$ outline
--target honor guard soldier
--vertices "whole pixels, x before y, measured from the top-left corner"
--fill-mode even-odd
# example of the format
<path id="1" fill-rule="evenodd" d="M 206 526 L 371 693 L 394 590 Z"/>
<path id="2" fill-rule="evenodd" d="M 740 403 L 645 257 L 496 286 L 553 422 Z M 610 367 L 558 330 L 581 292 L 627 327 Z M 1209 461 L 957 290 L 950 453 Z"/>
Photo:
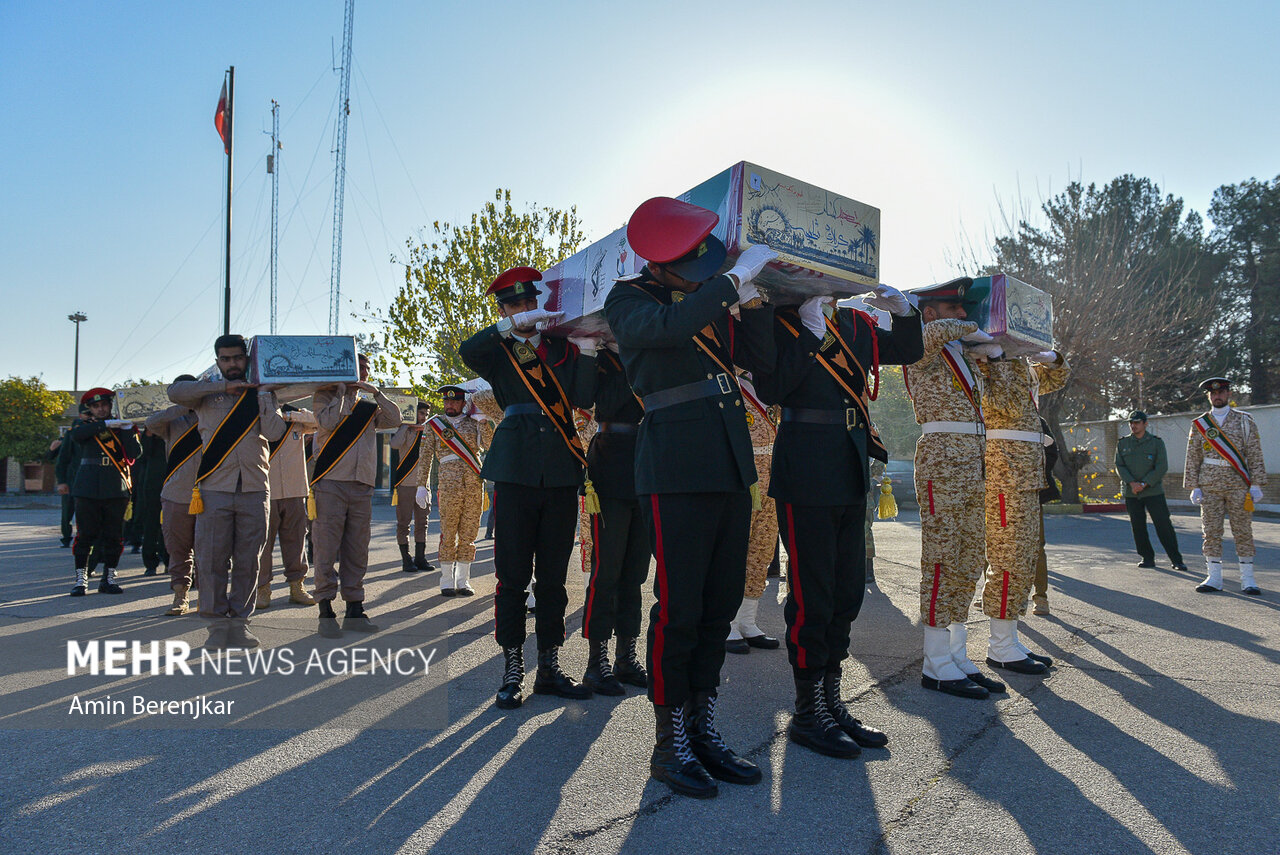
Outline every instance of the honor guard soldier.
<path id="1" fill-rule="evenodd" d="M 1049 656 L 1032 653 L 1019 639 L 1018 622 L 1033 584 L 1040 544 L 1041 522 L 1039 491 L 1046 487 L 1043 436 L 1038 408 L 1039 396 L 1063 388 L 1071 372 L 1062 354 L 1050 350 L 1024 358 L 1005 358 L 997 344 L 977 344 L 988 360 L 979 364 L 984 379 L 982 404 L 986 425 L 985 468 L 985 525 L 988 568 L 983 593 L 983 611 L 991 621 L 987 663 L 992 667 L 1028 674 L 1045 674 L 1052 662 Z"/>
<path id="2" fill-rule="evenodd" d="M 904 378 L 922 434 L 915 447 L 914 478 L 921 520 L 920 611 L 924 637 L 924 654 L 921 683 L 924 688 L 978 700 L 1007 690 L 1003 683 L 983 675 L 967 655 L 967 616 L 985 565 L 984 478 L 985 423 L 982 410 L 980 373 L 962 343 L 987 343 L 992 338 L 968 319 L 963 301 L 972 279 L 964 277 L 913 291 L 923 318 L 923 357 L 904 368 Z"/>
<path id="3" fill-rule="evenodd" d="M 315 567 L 315 595 L 319 609 L 319 632 L 326 637 L 339 637 L 343 629 L 368 633 L 378 630 L 364 612 L 364 578 L 367 570 L 373 493 L 378 466 L 376 431 L 401 426 L 401 411 L 377 388 L 366 382 L 369 375 L 368 358 L 362 353 L 358 357 L 360 382 L 319 389 L 312 398 L 319 427 L 313 441 L 315 450 L 311 484 L 314 495 L 316 514 L 312 527 Z M 332 606 L 334 597 L 340 594 L 346 604 L 343 625 L 339 628 Z M 358 395 L 366 392 L 372 399 Z"/>
<path id="4" fill-rule="evenodd" d="M 89 418 L 76 424 L 70 432 L 82 455 L 69 492 L 75 499 L 76 534 L 72 549 L 77 581 L 71 592 L 71 596 L 84 596 L 87 589 L 87 566 L 90 552 L 95 546 L 105 568 L 98 589 L 99 593 L 119 594 L 124 591 L 116 582 L 116 568 L 123 549 L 123 529 L 130 505 L 130 466 L 142 451 L 133 423 L 111 418 L 112 403 L 115 396 L 111 390 L 99 387 L 88 390 L 81 398 L 81 405 L 87 408 Z"/>
<path id="5" fill-rule="evenodd" d="M 163 438 L 146 429 L 144 425 L 139 437 L 142 448 L 142 455 L 135 470 L 136 486 L 135 517 L 140 520 L 141 534 L 141 550 L 146 576 L 156 576 L 160 562 L 167 564 L 169 559 L 164 547 L 161 529 L 161 496 L 166 470 L 166 445 Z"/>
<path id="6" fill-rule="evenodd" d="M 1211 409 L 1193 421 L 1189 433 L 1183 486 L 1191 490 L 1191 501 L 1200 507 L 1203 537 L 1202 553 L 1205 558 L 1208 574 L 1196 590 L 1203 593 L 1222 591 L 1222 540 L 1225 517 L 1229 517 L 1239 566 L 1241 593 L 1256 596 L 1261 593 L 1254 576 L 1255 547 L 1252 534 L 1251 515 L 1254 503 L 1261 501 L 1266 476 L 1260 434 L 1254 419 L 1248 414 L 1230 406 L 1231 382 L 1220 376 L 1203 381 L 1199 388 L 1207 393 Z"/>
<path id="7" fill-rule="evenodd" d="M 865 506 L 870 481 L 868 455 L 886 462 L 887 453 L 869 417 L 868 402 L 878 395 L 879 365 L 914 363 L 922 354 L 920 314 L 899 291 L 881 284 L 869 303 L 892 314 L 892 330 L 880 329 L 871 315 L 849 308 L 836 308 L 832 297 L 811 297 L 797 309 L 779 311 L 776 320 L 777 362 L 774 370 L 756 377 L 764 401 L 782 406 L 780 426 L 774 445 L 770 491 L 775 500 L 782 541 L 788 556 L 788 596 L 784 609 L 787 645 L 795 687 L 795 712 L 788 732 L 792 741 L 828 756 L 852 758 L 864 747 L 884 747 L 886 734 L 864 725 L 846 709 L 840 691 L 841 663 L 848 655 L 851 625 L 860 611 L 866 588 Z M 868 390 L 868 371 L 876 378 L 876 389 Z"/>
<path id="8" fill-rule="evenodd" d="M 445 596 L 472 596 L 474 592 L 469 581 L 471 564 L 475 557 L 475 545 L 484 498 L 479 451 L 488 445 L 493 434 L 492 424 L 485 418 L 463 415 L 467 390 L 450 384 L 437 390 L 444 400 L 444 414 L 435 416 L 425 422 L 422 433 L 422 449 L 415 479 L 416 501 L 420 508 L 429 507 L 429 482 L 432 459 L 438 462 L 438 500 L 440 520 L 438 555 L 441 567 L 440 593 Z"/>
<path id="9" fill-rule="evenodd" d="M 557 654 L 565 639 L 566 579 L 577 520 L 577 491 L 584 482 L 585 454 L 575 434 L 572 409 L 592 407 L 596 380 L 595 341 L 589 338 L 553 339 L 542 335 L 539 326 L 554 323 L 562 314 L 536 308 L 541 274 L 531 267 L 515 267 L 498 276 L 487 290 L 497 301 L 500 320 L 464 341 L 458 351 L 465 364 L 491 385 L 497 403 L 504 408 L 504 417 L 496 429 L 481 474 L 495 483 L 494 502 L 498 535 L 494 546 L 496 639 L 504 653 L 504 677 L 494 703 L 505 710 L 517 707 L 523 702 L 525 619 L 525 589 L 532 577 L 537 600 L 535 628 L 539 653 L 534 692 L 570 698 L 588 698 L 592 691 L 563 673 Z"/>
<path id="10" fill-rule="evenodd" d="M 418 401 L 415 412 L 415 423 L 401 425 L 392 438 L 391 445 L 398 455 L 398 463 L 392 475 L 393 503 L 396 507 L 395 535 L 402 559 L 402 571 L 410 573 L 430 571 L 434 568 L 428 563 L 425 555 L 427 527 L 430 510 L 429 501 L 421 506 L 415 502 L 417 473 L 424 441 L 424 426 L 431 408 L 424 402 Z M 409 552 L 409 534 L 413 535 L 415 551 L 411 559 Z"/>
<path id="11" fill-rule="evenodd" d="M 318 422 L 312 411 L 285 404 L 281 408 L 282 418 L 289 425 L 285 435 L 269 444 L 269 474 L 270 496 L 267 535 L 259 566 L 256 608 L 263 609 L 270 608 L 275 548 L 278 539 L 285 578 L 289 586 L 289 602 L 298 605 L 313 605 L 317 602 L 306 590 L 304 584 L 308 569 L 306 554 L 306 540 L 309 523 L 308 507 L 309 489 L 305 446 L 306 438 L 316 433 Z"/>
<path id="12" fill-rule="evenodd" d="M 161 489 L 161 529 L 169 559 L 166 565 L 174 600 L 166 615 L 177 616 L 185 615 L 190 609 L 188 597 L 194 578 L 193 554 L 195 542 L 196 519 L 189 507 L 195 479 L 202 456 L 202 443 L 196 412 L 188 407 L 176 404 L 150 416 L 145 421 L 146 431 L 163 439 L 166 447 L 164 484 Z M 185 374 L 175 378 L 175 382 L 188 382 L 197 380 L 193 375 Z"/>
<path id="13" fill-rule="evenodd" d="M 269 442 L 281 438 L 288 429 L 279 412 L 273 388 L 247 383 L 247 343 L 241 335 L 227 334 L 214 341 L 217 367 L 224 379 L 215 381 L 178 381 L 168 386 L 168 396 L 175 404 L 195 410 L 204 447 L 191 492 L 190 512 L 195 515 L 195 562 L 201 573 L 198 601 L 200 616 L 215 620 L 207 643 L 208 647 L 257 648 L 259 640 L 249 632 L 247 624 L 255 609 L 255 594 L 260 555 L 267 538 Z"/>
<path id="14" fill-rule="evenodd" d="M 727 255 L 725 245 L 711 233 L 720 219 L 714 212 L 670 198 L 657 197 L 640 204 L 626 228 L 629 244 L 647 264 L 638 275 L 615 283 L 603 308 L 627 376 L 646 412 L 636 437 L 635 488 L 656 561 L 655 596 L 648 633 L 649 697 L 655 707 L 656 737 L 650 775 L 681 794 L 707 799 L 718 794 L 716 779 L 747 785 L 761 781 L 760 769 L 728 748 L 715 727 L 715 708 L 727 633 L 743 596 L 750 520 L 757 479 L 752 448 L 734 363 L 755 372 L 773 366 L 772 308 L 763 302 L 752 281 L 776 254 L 763 244 L 747 248 L 727 275 L 716 275 Z M 740 321 L 729 314 L 734 304 L 740 307 Z"/>
<path id="15" fill-rule="evenodd" d="M 61 547 L 70 549 L 72 541 L 75 500 L 70 491 L 70 486 L 74 481 L 81 457 L 81 446 L 70 436 L 73 425 L 63 433 L 55 465 L 56 490 L 62 499 L 61 530 L 62 534 Z M 78 408 L 78 421 L 84 421 L 89 418 L 87 407 L 81 403 Z"/>
<path id="16" fill-rule="evenodd" d="M 589 642 L 590 652 L 583 682 L 595 691 L 607 695 L 623 695 L 623 683 L 645 689 L 648 675 L 635 650 L 641 623 L 641 588 L 648 573 L 651 555 L 648 535 L 635 491 L 635 455 L 638 426 L 645 412 L 629 383 L 613 342 L 598 355 L 594 414 L 597 428 L 587 451 L 588 475 L 599 497 L 600 513 L 589 514 L 589 575 L 584 610 L 583 635 Z M 616 636 L 615 663 L 610 661 L 608 643 L 611 636 Z"/>
<path id="17" fill-rule="evenodd" d="M 761 505 L 760 509 L 752 511 L 746 569 L 746 579 L 742 603 L 730 626 L 730 632 L 726 641 L 726 652 L 745 655 L 753 648 L 773 650 L 780 646 L 778 639 L 766 635 L 756 624 L 759 603 L 766 586 L 769 567 L 777 551 L 778 541 L 778 525 L 774 499 L 768 494 L 773 446 L 778 427 L 747 376 L 739 376 L 739 382 L 744 402 L 745 415 L 752 441 Z"/>

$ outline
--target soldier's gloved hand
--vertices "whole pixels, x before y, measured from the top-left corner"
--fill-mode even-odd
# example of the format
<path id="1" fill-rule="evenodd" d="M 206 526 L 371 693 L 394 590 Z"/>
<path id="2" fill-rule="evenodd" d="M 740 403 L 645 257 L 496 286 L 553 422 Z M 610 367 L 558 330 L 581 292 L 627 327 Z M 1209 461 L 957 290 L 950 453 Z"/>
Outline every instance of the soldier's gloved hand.
<path id="1" fill-rule="evenodd" d="M 826 296 L 816 295 L 806 299 L 799 308 L 798 313 L 804 327 L 820 340 L 824 339 L 826 332 L 824 312 L 824 306 L 834 298 Z"/>
<path id="2" fill-rule="evenodd" d="M 1001 358 L 1004 352 L 1000 345 L 993 343 L 983 343 L 967 348 L 968 352 L 981 362 L 985 362 Z"/>
<path id="3" fill-rule="evenodd" d="M 1263 497 L 1263 492 L 1261 487 L 1255 484 L 1250 486 L 1249 492 L 1255 503 L 1260 502 Z"/>
<path id="4" fill-rule="evenodd" d="M 608 350 L 615 354 L 619 354 L 619 346 L 616 341 L 606 341 L 605 345 Z"/>
<path id="5" fill-rule="evenodd" d="M 912 306 L 907 297 L 899 290 L 890 286 L 882 284 L 877 286 L 873 295 L 864 296 L 863 300 L 865 304 L 898 316 L 905 316 L 910 314 Z"/>
<path id="6" fill-rule="evenodd" d="M 1190 499 L 1194 505 L 1200 505 L 1203 500 L 1203 493 L 1201 488 L 1198 487 L 1191 490 Z"/>
<path id="7" fill-rule="evenodd" d="M 962 341 L 976 344 L 993 342 L 994 337 L 980 329 L 978 329 L 961 337 Z"/>
<path id="8" fill-rule="evenodd" d="M 751 245 L 741 253 L 734 266 L 727 272 L 738 279 L 738 288 L 741 303 L 759 295 L 758 291 L 751 287 L 750 297 L 744 294 L 744 290 L 760 273 L 768 262 L 777 258 L 778 254 L 763 244 Z"/>
<path id="9" fill-rule="evenodd" d="M 420 508 L 429 509 L 430 505 L 430 496 L 428 488 L 420 485 L 415 492 L 415 502 Z"/>
<path id="10" fill-rule="evenodd" d="M 595 337 L 589 336 L 569 336 L 568 340 L 571 344 L 575 345 L 584 356 L 590 356 L 594 357 L 597 353 L 599 342 Z"/>
<path id="11" fill-rule="evenodd" d="M 552 312 L 541 309 L 534 309 L 500 319 L 496 325 L 499 333 L 504 337 L 509 337 L 514 329 L 523 333 L 547 329 L 563 316 L 564 312 Z"/>
<path id="12" fill-rule="evenodd" d="M 1058 354 L 1053 351 L 1042 351 L 1027 357 L 1028 361 L 1033 363 L 1048 364 L 1052 364 L 1058 362 Z"/>

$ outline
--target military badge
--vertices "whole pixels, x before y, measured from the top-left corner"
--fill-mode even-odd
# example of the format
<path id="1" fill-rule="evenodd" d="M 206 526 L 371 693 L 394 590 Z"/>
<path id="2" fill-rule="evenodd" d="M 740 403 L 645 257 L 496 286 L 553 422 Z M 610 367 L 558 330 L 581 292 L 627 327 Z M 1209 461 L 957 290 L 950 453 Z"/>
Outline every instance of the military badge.
<path id="1" fill-rule="evenodd" d="M 749 411 L 745 413 L 747 425 L 750 426 L 754 426 L 754 414 Z"/>
<path id="2" fill-rule="evenodd" d="M 1220 435 L 1218 430 L 1214 429 L 1210 429 L 1206 434 L 1209 439 L 1216 439 Z"/>
<path id="3" fill-rule="evenodd" d="M 1212 449 L 1212 445 L 1208 442 L 1204 442 L 1202 446 L 1203 450 L 1208 451 Z"/>
<path id="4" fill-rule="evenodd" d="M 526 343 L 522 342 L 516 342 L 513 347 L 513 351 L 521 364 L 526 364 L 537 360 L 537 355 L 535 350 Z"/>
<path id="5" fill-rule="evenodd" d="M 671 296 L 671 303 L 678 303 L 684 300 L 686 296 L 684 292 L 680 291 L 672 291 Z"/>
<path id="6" fill-rule="evenodd" d="M 822 351 L 828 351 L 835 343 L 835 337 L 828 328 L 819 349 Z"/>

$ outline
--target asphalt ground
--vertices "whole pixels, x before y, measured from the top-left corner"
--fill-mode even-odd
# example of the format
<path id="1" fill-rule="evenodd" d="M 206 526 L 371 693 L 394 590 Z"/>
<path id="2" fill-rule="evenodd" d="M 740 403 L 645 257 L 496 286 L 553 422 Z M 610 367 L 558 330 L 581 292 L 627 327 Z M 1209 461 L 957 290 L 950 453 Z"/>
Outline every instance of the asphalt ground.
<path id="1" fill-rule="evenodd" d="M 1138 569 L 1126 518 L 1119 514 L 1047 517 L 1052 616 L 1027 618 L 1022 638 L 1057 660 L 1049 678 L 1002 674 L 1011 690 L 994 702 L 952 698 L 920 688 L 918 521 L 914 515 L 876 524 L 876 579 L 855 627 L 843 692 L 857 716 L 889 733 L 890 745 L 853 760 L 827 759 L 787 742 L 785 730 L 793 693 L 784 650 L 726 657 L 719 709 L 721 729 L 730 744 L 763 766 L 764 782 L 751 788 L 722 784 L 717 800 L 678 798 L 647 778 L 654 719 L 642 693 L 574 702 L 534 695 L 516 712 L 492 707 L 502 663 L 492 636 L 492 542 L 482 542 L 475 570 L 476 598 L 446 599 L 435 595 L 438 574 L 403 574 L 392 537 L 390 507 L 376 507 L 366 607 L 383 630 L 375 635 L 317 644 L 313 609 L 287 605 L 278 579 L 275 604 L 252 624 L 269 648 L 344 652 L 375 645 L 434 652 L 429 676 L 110 676 L 65 671 L 67 639 L 179 639 L 199 650 L 207 625 L 198 617 L 162 618 L 170 599 L 166 577 L 144 578 L 139 556 L 124 556 L 121 595 L 70 598 L 71 558 L 57 543 L 56 510 L 0 510 L 0 723 L 6 746 L 0 776 L 0 841 L 13 853 L 366 852 L 811 853 L 1280 853 L 1280 572 L 1280 522 L 1254 520 L 1261 597 L 1243 597 L 1229 556 L 1225 593 L 1199 595 L 1198 518 L 1174 515 L 1191 573 Z M 72 714 L 70 697 L 179 698 L 198 693 L 236 701 L 235 713 L 190 721 L 177 716 Z M 570 636 L 562 658 L 567 671 L 580 675 L 587 655 L 580 633 L 584 583 L 576 552 L 570 574 Z M 759 623 L 770 635 L 784 632 L 777 580 L 770 580 Z M 971 617 L 970 658 L 985 658 L 986 623 L 976 608 Z"/>

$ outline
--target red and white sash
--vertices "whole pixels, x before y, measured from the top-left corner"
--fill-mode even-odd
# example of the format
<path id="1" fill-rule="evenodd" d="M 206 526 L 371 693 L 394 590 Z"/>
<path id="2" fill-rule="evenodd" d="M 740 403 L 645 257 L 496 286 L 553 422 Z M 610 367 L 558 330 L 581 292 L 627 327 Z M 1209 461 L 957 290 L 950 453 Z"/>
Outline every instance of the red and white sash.
<path id="1" fill-rule="evenodd" d="M 1244 480 L 1247 486 L 1251 486 L 1252 482 L 1247 465 L 1242 455 L 1214 419 L 1211 413 L 1206 413 L 1194 420 L 1193 424 L 1203 437 L 1206 443 L 1222 457 Z"/>
<path id="2" fill-rule="evenodd" d="M 429 427 L 443 443 L 464 461 L 479 476 L 481 472 L 481 464 L 476 453 L 452 425 L 437 415 L 427 421 Z"/>
<path id="3" fill-rule="evenodd" d="M 958 346 L 954 353 L 951 347 L 945 345 L 941 351 L 941 356 L 952 372 L 958 384 L 970 402 L 979 422 L 985 422 L 980 401 L 979 383 L 967 361 L 959 351 Z"/>

